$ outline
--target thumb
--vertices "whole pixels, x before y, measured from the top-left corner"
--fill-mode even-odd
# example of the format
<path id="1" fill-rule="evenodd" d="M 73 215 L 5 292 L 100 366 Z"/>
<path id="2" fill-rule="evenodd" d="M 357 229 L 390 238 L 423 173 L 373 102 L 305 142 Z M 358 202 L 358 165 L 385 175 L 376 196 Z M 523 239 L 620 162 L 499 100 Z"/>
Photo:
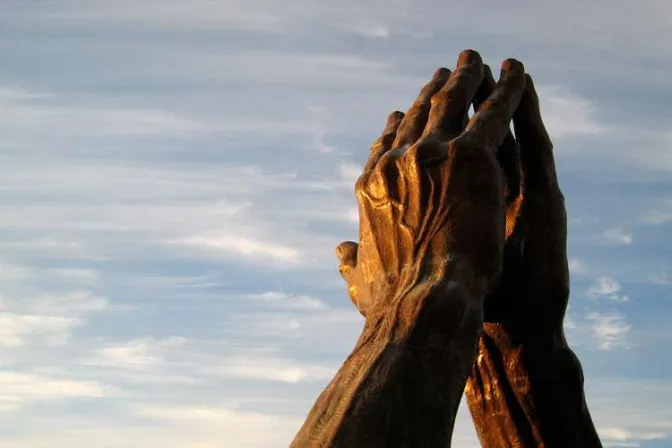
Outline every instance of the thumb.
<path id="1" fill-rule="evenodd" d="M 357 288 L 357 262 L 358 244 L 350 241 L 346 241 L 336 246 L 336 254 L 340 262 L 339 271 L 347 286 L 348 294 L 352 302 L 362 315 L 366 316 L 366 308 L 369 304 L 370 300 L 366 300 L 366 295 L 363 296 L 361 291 Z"/>
<path id="2" fill-rule="evenodd" d="M 356 267 L 357 261 L 358 244 L 354 242 L 350 241 L 346 241 L 339 244 L 336 248 L 336 255 L 340 262 L 339 270 L 346 281 L 347 281 L 346 274 L 348 273 Z"/>

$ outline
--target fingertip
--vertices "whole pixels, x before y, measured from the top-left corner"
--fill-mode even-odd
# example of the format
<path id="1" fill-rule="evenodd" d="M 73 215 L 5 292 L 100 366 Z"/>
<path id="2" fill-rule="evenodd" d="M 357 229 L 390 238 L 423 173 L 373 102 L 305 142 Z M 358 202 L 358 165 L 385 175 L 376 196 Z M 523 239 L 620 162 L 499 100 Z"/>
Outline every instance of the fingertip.
<path id="1" fill-rule="evenodd" d="M 523 63 L 517 60 L 512 58 L 508 58 L 502 62 L 501 67 L 501 76 L 512 77 L 519 77 L 524 79 L 525 70 Z"/>
<path id="2" fill-rule="evenodd" d="M 390 124 L 399 122 L 403 119 L 405 115 L 404 112 L 398 111 L 394 111 L 389 115 L 387 119 L 387 123 Z"/>
<path id="3" fill-rule="evenodd" d="M 443 67 L 439 67 L 435 72 L 432 78 L 434 80 L 446 79 L 447 80 L 451 73 L 450 69 Z"/>
<path id="4" fill-rule="evenodd" d="M 479 53 L 472 49 L 468 49 L 463 51 L 458 55 L 457 64 L 457 68 L 467 65 L 483 65 L 482 59 Z"/>
<path id="5" fill-rule="evenodd" d="M 387 117 L 385 129 L 384 134 L 390 133 L 396 130 L 399 126 L 403 119 L 405 115 L 402 111 L 394 111 Z"/>

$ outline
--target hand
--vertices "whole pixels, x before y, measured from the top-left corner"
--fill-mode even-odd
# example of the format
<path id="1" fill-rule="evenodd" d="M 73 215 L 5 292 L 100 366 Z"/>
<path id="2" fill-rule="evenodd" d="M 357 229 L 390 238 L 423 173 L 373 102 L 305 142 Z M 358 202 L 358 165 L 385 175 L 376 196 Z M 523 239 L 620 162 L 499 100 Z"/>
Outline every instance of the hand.
<path id="1" fill-rule="evenodd" d="M 566 249 L 567 228 L 564 199 L 558 185 L 551 142 L 541 118 L 538 99 L 531 77 L 527 74 L 525 89 L 513 120 L 516 139 L 509 133 L 505 138 L 498 155 L 506 180 L 506 239 L 503 270 L 500 283 L 494 292 L 486 299 L 484 333 L 479 344 L 479 352 L 465 392 L 483 446 L 489 448 L 507 446 L 542 447 L 601 447 L 586 405 L 583 393 L 583 376 L 579 361 L 566 343 L 562 325 L 569 297 L 569 277 Z M 494 86 L 494 81 L 486 66 L 484 80 L 473 103 L 476 110 L 483 106 Z"/>
<path id="2" fill-rule="evenodd" d="M 405 116 L 400 111 L 391 114 L 383 134 L 374 144 L 362 175 L 356 183 L 360 220 L 360 243 L 344 242 L 337 247 L 341 273 L 347 284 L 350 298 L 365 317 L 381 313 L 394 305 L 396 298 L 421 285 L 425 288 L 437 287 L 446 277 L 449 264 L 459 271 L 453 278 L 483 293 L 491 289 L 498 278 L 503 248 L 504 214 L 500 171 L 495 158 L 496 149 L 508 131 L 508 121 L 516 107 L 524 85 L 523 65 L 513 59 L 503 62 L 501 82 L 490 92 L 487 105 L 468 121 L 468 109 L 483 77 L 483 64 L 478 53 L 465 50 L 458 59 L 457 70 L 453 73 L 444 68 L 438 70 Z"/>
<path id="3" fill-rule="evenodd" d="M 341 262 L 340 270 L 348 286 L 350 298 L 367 320 L 355 348 L 315 403 L 293 443 L 292 448 L 321 446 L 359 448 L 382 446 L 415 447 L 449 447 L 455 415 L 473 362 L 482 325 L 484 296 L 498 283 L 504 243 L 504 213 L 503 180 L 495 154 L 507 132 L 511 118 L 518 105 L 525 83 L 523 64 L 511 59 L 502 63 L 502 75 L 484 107 L 468 121 L 468 109 L 483 79 L 483 64 L 477 52 L 461 52 L 455 72 L 439 69 L 406 115 L 396 112 L 391 115 L 381 138 L 372 146 L 368 161 L 355 189 L 359 208 L 361 241 L 341 243 L 336 250 Z"/>

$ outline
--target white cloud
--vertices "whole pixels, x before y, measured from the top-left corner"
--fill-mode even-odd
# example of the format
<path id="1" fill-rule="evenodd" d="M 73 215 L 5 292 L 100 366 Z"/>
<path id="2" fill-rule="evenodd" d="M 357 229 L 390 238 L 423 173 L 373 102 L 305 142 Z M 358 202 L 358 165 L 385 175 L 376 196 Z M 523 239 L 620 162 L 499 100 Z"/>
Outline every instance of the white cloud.
<path id="1" fill-rule="evenodd" d="M 544 122 L 551 136 L 556 139 L 571 136 L 593 136 L 603 134 L 607 132 L 604 126 L 598 123 L 595 118 L 596 112 L 596 106 L 591 102 L 572 93 L 565 88 L 555 86 L 549 87 L 539 86 L 540 107 L 542 111 Z"/>
<path id="2" fill-rule="evenodd" d="M 157 340 L 150 338 L 136 340 L 121 344 L 106 346 L 92 351 L 91 355 L 82 362 L 87 365 L 94 365 L 105 366 L 120 369 L 143 370 L 156 367 L 164 363 L 169 351 L 181 348 L 186 343 L 186 339 L 181 337 L 173 337 Z"/>
<path id="3" fill-rule="evenodd" d="M 104 261 L 106 257 L 92 253 L 90 249 L 81 241 L 73 239 L 65 239 L 46 236 L 42 236 L 32 239 L 25 239 L 15 238 L 11 240 L 0 240 L 0 245 L 6 254 L 13 254 L 27 256 L 38 256 L 44 259 L 78 260 L 97 261 Z"/>
<path id="4" fill-rule="evenodd" d="M 20 347 L 28 343 L 45 343 L 49 345 L 60 344 L 67 341 L 72 328 L 82 323 L 80 319 L 57 316 L 41 315 L 25 315 L 4 312 L 0 312 L 0 347 L 11 348 Z"/>
<path id="5" fill-rule="evenodd" d="M 265 266 L 294 267 L 315 259 L 333 261 L 332 249 L 338 241 L 305 227 L 309 221 L 343 221 L 354 200 L 350 186 L 345 190 L 338 171 L 328 167 L 324 176 L 314 180 L 287 172 L 242 165 L 183 169 L 137 165 L 103 164 L 46 166 L 33 164 L 7 170 L 3 175 L 4 182 L 16 192 L 30 197 L 0 214 L 0 229 L 15 231 L 31 231 L 37 238 L 9 246 L 15 254 L 33 253 L 46 244 L 54 252 L 61 250 L 68 256 L 76 249 L 108 257 L 119 256 L 119 251 L 131 251 L 147 245 L 158 246 L 179 256 L 229 258 L 260 262 Z M 53 185 L 50 190 L 53 200 L 46 203 L 31 198 L 41 194 L 43 184 Z M 56 231 L 62 236 L 60 240 L 47 239 Z M 13 269 L 14 275 L 26 275 L 26 271 Z M 69 245 L 55 243 L 63 240 L 73 242 Z M 150 255 L 156 252 L 142 251 L 138 255 Z"/>
<path id="6" fill-rule="evenodd" d="M 588 269 L 584 262 L 581 260 L 577 258 L 570 258 L 568 261 L 568 266 L 571 274 L 584 274 L 588 273 Z"/>
<path id="7" fill-rule="evenodd" d="M 175 288 L 179 289 L 200 288 L 208 288 L 219 285 L 217 272 L 209 272 L 202 275 L 188 276 L 170 275 L 155 275 L 151 276 L 147 275 L 130 278 L 126 280 L 133 284 L 157 289 L 164 288 Z"/>
<path id="8" fill-rule="evenodd" d="M 166 445 L 168 446 L 196 448 L 219 448 L 224 443 L 228 446 L 247 448 L 269 447 L 288 444 L 302 423 L 302 419 L 295 416 L 287 416 L 271 415 L 237 409 L 230 409 L 220 406 L 205 407 L 196 405 L 188 406 L 137 406 L 133 413 L 138 417 L 151 418 L 168 423 L 170 427 L 177 427 L 180 431 L 191 435 L 188 439 L 178 436 L 182 444 Z M 169 444 L 174 443 L 165 438 Z"/>
<path id="9" fill-rule="evenodd" d="M 589 291 L 592 295 L 610 295 L 616 293 L 621 290 L 621 286 L 616 280 L 606 277 L 599 277 L 597 280 L 597 286 L 592 287 Z"/>
<path id="10" fill-rule="evenodd" d="M 78 282 L 89 283 L 93 283 L 97 281 L 100 277 L 100 272 L 94 269 L 84 268 L 51 268 L 46 270 L 47 273 L 70 280 Z"/>
<path id="11" fill-rule="evenodd" d="M 308 310 L 321 310 L 327 308 L 326 302 L 316 298 L 304 295 L 293 295 L 277 291 L 268 291 L 264 293 L 244 295 L 244 298 L 250 299 L 256 301 L 260 304 L 270 306 L 276 306 L 285 309 Z"/>
<path id="12" fill-rule="evenodd" d="M 363 318 L 351 304 L 343 286 L 343 292 L 339 294 L 343 303 L 348 308 L 327 308 L 300 313 L 288 311 L 284 312 L 268 312 L 263 310 L 241 313 L 234 317 L 225 319 L 225 325 L 243 339 L 269 340 L 274 343 L 289 344 L 296 353 L 312 353 L 315 347 L 319 347 L 321 352 L 335 354 L 342 356 L 352 348 L 363 326 Z M 271 357 L 278 357 L 273 353 Z"/>
<path id="13" fill-rule="evenodd" d="M 358 179 L 362 174 L 363 167 L 359 165 L 351 163 L 342 163 L 339 168 L 341 178 L 346 188 L 351 188 L 353 192 L 355 184 Z"/>
<path id="14" fill-rule="evenodd" d="M 114 4 L 100 1 L 84 2 L 70 0 L 59 8 L 51 8 L 45 7 L 42 11 L 43 16 L 50 19 L 90 20 L 131 22 L 136 21 L 146 24 L 153 23 L 163 26 L 180 27 L 192 27 L 196 25 L 207 27 L 224 27 L 235 30 L 262 30 L 266 32 L 277 32 L 281 23 L 280 18 L 275 15 L 275 11 L 256 7 L 260 5 L 249 5 L 238 0 L 226 0 L 215 2 L 204 0 L 196 0 L 188 5 L 177 1 L 169 0 L 162 4 L 160 9 L 150 2 L 135 3 L 128 0 L 122 0 Z M 268 2 L 262 2 L 267 6 L 273 4 Z"/>
<path id="15" fill-rule="evenodd" d="M 194 408 L 189 415 L 185 407 L 174 406 L 170 410 L 153 408 L 137 409 L 136 418 L 154 419 L 154 424 L 132 424 L 102 422 L 93 427 L 89 422 L 72 428 L 71 420 L 59 421 L 60 425 L 40 426 L 40 432 L 29 436 L 23 435 L 0 435 L 0 442 L 6 448 L 68 448 L 85 445 L 90 448 L 145 448 L 149 446 L 160 446 L 164 448 L 222 448 L 224 442 L 227 448 L 276 448 L 280 439 L 288 445 L 300 424 L 299 420 L 285 417 L 259 415 L 256 419 L 253 413 L 232 413 L 229 419 L 222 418 L 215 420 L 203 417 L 199 420 L 194 418 Z M 178 415 L 181 411 L 185 412 L 185 419 L 179 420 Z"/>
<path id="16" fill-rule="evenodd" d="M 8 282 L 15 283 L 21 281 L 26 281 L 45 278 L 58 279 L 79 283 L 93 283 L 100 278 L 100 273 L 94 269 L 86 268 L 43 268 L 18 264 L 9 262 L 0 261 L 0 278 L 7 284 Z"/>
<path id="17" fill-rule="evenodd" d="M 265 242 L 242 237 L 220 236 L 199 236 L 175 241 L 176 244 L 181 244 L 207 250 L 229 252 L 236 254 L 261 260 L 267 259 L 284 264 L 295 265 L 301 262 L 301 254 L 297 249 L 269 242 Z"/>
<path id="18" fill-rule="evenodd" d="M 4 262 L 0 261 L 0 279 L 4 281 L 12 281 L 25 280 L 30 278 L 34 276 L 35 274 L 34 270 L 26 266 L 16 265 L 18 264 Z"/>
<path id="19" fill-rule="evenodd" d="M 34 298 L 30 303 L 23 305 L 26 308 L 37 312 L 68 316 L 69 315 L 81 316 L 90 313 L 103 311 L 109 309 L 109 302 L 107 298 L 98 296 L 89 291 L 80 290 L 62 294 L 52 294 L 48 293 Z M 18 307 L 20 305 L 14 304 Z"/>
<path id="20" fill-rule="evenodd" d="M 95 398 L 102 398 L 116 393 L 114 388 L 96 381 L 84 381 L 67 378 L 62 378 L 8 371 L 0 371 L 0 411 L 12 411 L 24 405 L 42 401 L 61 400 L 80 397 Z"/>
<path id="21" fill-rule="evenodd" d="M 46 294 L 35 297 L 30 296 L 24 297 L 20 296 L 4 297 L 0 301 L 0 346 L 8 348 L 21 348 L 27 345 L 61 345 L 69 342 L 72 330 L 77 327 L 84 325 L 89 314 L 109 309 L 107 299 L 93 295 L 86 291 L 76 291 L 71 293 L 59 294 Z"/>
<path id="22" fill-rule="evenodd" d="M 621 285 L 617 280 L 604 276 L 596 278 L 596 284 L 588 289 L 587 293 L 590 297 L 599 298 L 605 298 L 613 301 L 624 302 L 630 299 L 624 295 L 619 295 L 619 293 L 622 289 Z"/>
<path id="23" fill-rule="evenodd" d="M 587 315 L 586 318 L 592 322 L 592 333 L 597 340 L 600 348 L 604 350 L 611 350 L 621 348 L 626 349 L 631 347 L 628 338 L 631 329 L 631 325 L 627 324 L 624 317 L 616 312 L 602 313 L 595 312 Z"/>
<path id="24" fill-rule="evenodd" d="M 632 232 L 627 232 L 622 229 L 618 228 L 613 229 L 609 229 L 603 232 L 601 236 L 604 242 L 610 244 L 631 245 L 633 241 Z"/>
<path id="25" fill-rule="evenodd" d="M 138 137 L 157 135 L 179 135 L 192 132 L 209 130 L 207 126 L 175 115 L 166 111 L 155 110 L 125 109 L 111 106 L 103 107 L 95 105 L 67 105 L 57 100 L 64 100 L 53 95 L 33 94 L 29 92 L 19 95 L 0 95 L 0 127 L 10 131 L 11 135 L 22 134 L 28 137 L 39 122 L 42 138 L 47 134 L 51 138 L 65 135 L 72 136 L 115 136 Z M 14 88 L 0 87 L 0 92 L 14 92 L 23 90 Z"/>
<path id="26" fill-rule="evenodd" d="M 277 381 L 291 383 L 295 383 L 307 381 L 325 381 L 331 379 L 335 373 L 335 369 L 286 359 L 269 357 L 236 356 L 226 359 L 223 364 L 217 367 L 206 368 L 207 371 L 215 373 L 224 377 L 232 377 L 270 381 Z"/>
<path id="27" fill-rule="evenodd" d="M 79 363 L 84 366 L 96 366 L 129 371 L 148 372 L 158 375 L 171 370 L 194 380 L 200 379 L 212 382 L 214 378 L 235 378 L 293 383 L 328 380 L 334 373 L 334 368 L 296 360 L 282 355 L 273 350 L 262 350 L 257 347 L 245 350 L 233 347 L 226 344 L 203 341 L 191 341 L 183 337 L 174 337 L 158 339 L 150 337 L 116 344 L 108 345 L 92 350 Z"/>
<path id="28" fill-rule="evenodd" d="M 73 330 L 86 324 L 88 317 L 93 313 L 109 310 L 109 303 L 107 299 L 87 290 L 80 289 L 82 282 L 88 287 L 93 287 L 98 278 L 97 271 L 87 268 L 47 268 L 37 264 L 25 265 L 3 262 L 0 266 L 0 347 L 6 349 L 5 356 L 21 356 L 28 348 L 45 347 L 70 343 Z M 16 253 L 10 250 L 5 253 Z"/>
<path id="29" fill-rule="evenodd" d="M 622 428 L 614 427 L 609 427 L 605 428 L 600 428 L 599 431 L 600 436 L 610 440 L 607 446 L 616 446 L 620 447 L 627 446 L 639 447 L 640 443 L 634 442 L 628 444 L 624 444 L 621 442 L 626 442 L 630 440 L 636 440 L 643 441 L 660 439 L 664 439 L 668 436 L 663 432 L 647 432 L 643 433 L 631 431 Z"/>
<path id="30" fill-rule="evenodd" d="M 370 38 L 386 39 L 390 37 L 390 32 L 389 28 L 383 25 L 377 24 L 379 25 L 374 25 L 357 27 L 355 30 L 357 33 Z"/>
<path id="31" fill-rule="evenodd" d="M 668 382 L 662 381 L 639 379 L 613 379 L 587 376 L 586 381 L 586 394 L 592 416 L 601 438 L 605 446 L 623 447 L 628 446 L 641 446 L 642 442 L 657 440 L 669 442 L 672 437 L 672 415 L 668 404 L 672 390 Z M 627 414 L 621 411 L 628 408 Z M 618 391 L 617 395 L 612 391 Z"/>

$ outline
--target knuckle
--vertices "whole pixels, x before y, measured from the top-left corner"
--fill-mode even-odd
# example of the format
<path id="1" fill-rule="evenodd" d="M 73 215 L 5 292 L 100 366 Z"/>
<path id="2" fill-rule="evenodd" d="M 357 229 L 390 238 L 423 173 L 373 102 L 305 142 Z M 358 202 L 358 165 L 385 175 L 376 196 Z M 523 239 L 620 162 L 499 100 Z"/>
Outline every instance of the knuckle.
<path id="1" fill-rule="evenodd" d="M 445 146 L 441 144 L 438 140 L 431 138 L 427 138 L 417 143 L 409 148 L 404 156 L 404 164 L 408 167 L 428 167 L 432 166 L 437 162 L 444 160 L 448 155 Z"/>
<path id="2" fill-rule="evenodd" d="M 389 184 L 394 183 L 398 177 L 398 170 L 396 166 L 396 156 L 392 152 L 399 152 L 396 150 L 385 152 L 371 169 L 360 176 L 355 184 L 355 194 L 360 200 L 369 200 L 384 201 L 389 195 Z"/>
<path id="3" fill-rule="evenodd" d="M 472 144 L 464 138 L 458 138 L 449 143 L 448 151 L 451 159 L 455 165 L 475 165 L 482 168 L 489 166 L 498 168 L 499 165 L 495 156 L 494 151 L 482 145 L 478 145 Z"/>
<path id="4" fill-rule="evenodd" d="M 374 168 L 374 173 L 379 177 L 387 180 L 396 177 L 396 173 L 398 172 L 398 168 L 397 163 L 401 155 L 402 155 L 409 150 L 402 148 L 387 151 L 387 152 L 381 156 Z"/>
<path id="5" fill-rule="evenodd" d="M 422 154 L 421 148 L 426 145 L 425 141 L 418 143 L 411 146 L 407 149 L 404 155 L 404 161 L 405 165 L 412 164 L 418 164 L 421 157 L 421 152 Z"/>

